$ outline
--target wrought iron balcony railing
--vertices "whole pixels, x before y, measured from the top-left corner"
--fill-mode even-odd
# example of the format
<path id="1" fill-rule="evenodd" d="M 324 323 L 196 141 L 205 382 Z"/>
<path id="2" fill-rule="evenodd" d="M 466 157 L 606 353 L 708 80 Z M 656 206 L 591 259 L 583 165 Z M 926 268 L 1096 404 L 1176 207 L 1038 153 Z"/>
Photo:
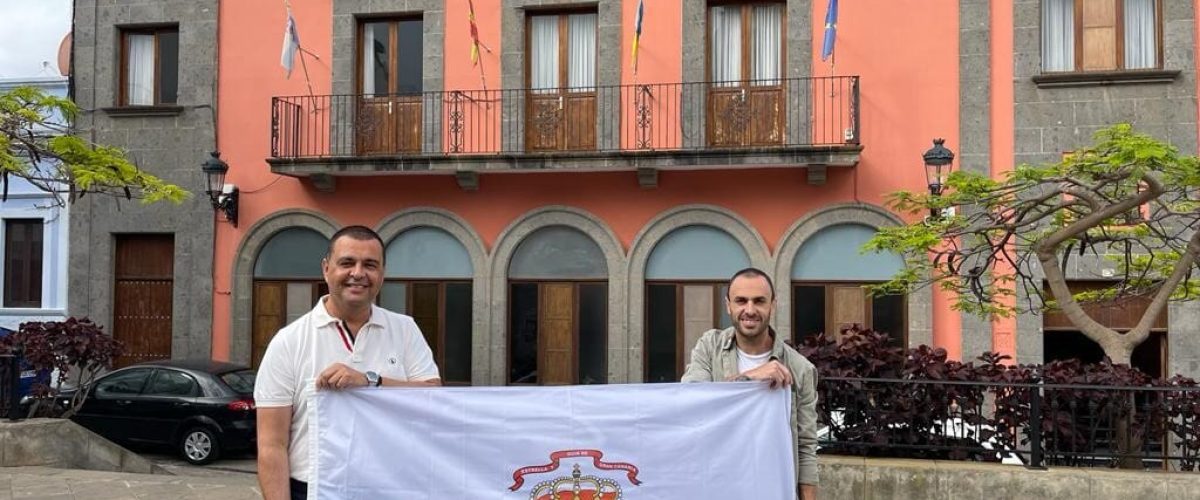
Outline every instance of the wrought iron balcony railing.
<path id="1" fill-rule="evenodd" d="M 322 159 L 386 156 L 532 155 L 730 150 L 761 150 L 856 146 L 859 142 L 859 77 L 846 76 L 727 82 L 641 84 L 579 88 L 438 91 L 401 95 L 310 95 L 273 98 L 271 155 L 277 160 Z"/>

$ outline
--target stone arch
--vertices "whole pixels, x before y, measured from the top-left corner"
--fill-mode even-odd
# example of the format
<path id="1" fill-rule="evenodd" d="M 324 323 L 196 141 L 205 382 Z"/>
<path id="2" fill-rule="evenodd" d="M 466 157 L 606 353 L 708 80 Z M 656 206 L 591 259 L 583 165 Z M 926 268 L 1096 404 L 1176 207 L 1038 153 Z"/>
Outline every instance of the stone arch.
<path id="1" fill-rule="evenodd" d="M 252 348 L 253 274 L 255 261 L 261 249 L 279 231 L 294 227 L 302 227 L 311 229 L 330 239 L 340 226 L 338 222 L 325 214 L 316 211 L 304 209 L 288 209 L 273 213 L 259 220 L 248 229 L 235 255 L 232 285 L 230 344 L 229 358 L 232 362 L 250 365 Z"/>
<path id="2" fill-rule="evenodd" d="M 608 273 L 608 340 L 607 367 L 609 383 L 626 382 L 627 350 L 626 338 L 623 334 L 627 319 L 624 313 L 626 301 L 623 270 L 625 266 L 625 255 L 617 237 L 602 219 L 581 209 L 566 206 L 555 205 L 537 208 L 520 216 L 500 233 L 493 248 L 489 270 L 490 280 L 490 328 L 491 336 L 489 346 L 490 382 L 495 385 L 505 385 L 508 349 L 507 336 L 508 292 L 508 266 L 518 245 L 532 232 L 545 227 L 559 225 L 571 227 L 589 236 L 600 248 L 605 256 Z"/>
<path id="3" fill-rule="evenodd" d="M 386 245 L 406 230 L 421 227 L 431 227 L 443 230 L 453 236 L 466 248 L 473 268 L 472 289 L 472 357 L 471 380 L 473 385 L 484 385 L 489 383 L 489 375 L 491 368 L 488 337 L 490 317 L 488 303 L 488 280 L 490 263 L 483 241 L 467 221 L 454 213 L 440 208 L 430 207 L 413 207 L 386 217 L 380 223 L 377 230 Z"/>
<path id="4" fill-rule="evenodd" d="M 661 213 L 650 220 L 634 238 L 629 255 L 627 272 L 629 305 L 629 324 L 627 330 L 627 340 L 629 347 L 628 375 L 630 381 L 642 382 L 643 376 L 645 317 L 644 305 L 646 264 L 656 244 L 675 230 L 691 225 L 705 225 L 724 231 L 741 244 L 753 266 L 770 273 L 770 258 L 765 241 L 749 222 L 725 208 L 712 205 L 694 204 L 674 207 Z"/>
<path id="5" fill-rule="evenodd" d="M 775 327 L 779 335 L 790 338 L 792 334 L 792 299 L 790 291 L 791 273 L 796 256 L 803 244 L 820 230 L 837 224 L 857 224 L 877 228 L 903 225 L 904 221 L 882 207 L 863 203 L 844 203 L 827 206 L 800 219 L 787 230 L 777 249 L 772 274 L 778 293 Z M 907 302 L 908 338 L 909 345 L 932 345 L 932 288 L 924 287 L 909 294 Z"/>

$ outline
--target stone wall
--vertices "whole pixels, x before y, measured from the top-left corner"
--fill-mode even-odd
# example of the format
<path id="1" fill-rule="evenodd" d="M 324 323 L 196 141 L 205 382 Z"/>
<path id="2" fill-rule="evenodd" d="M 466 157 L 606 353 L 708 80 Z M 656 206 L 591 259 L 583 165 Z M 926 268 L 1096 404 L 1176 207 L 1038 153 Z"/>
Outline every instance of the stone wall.
<path id="1" fill-rule="evenodd" d="M 1197 154 L 1197 91 L 1195 53 L 1195 14 L 1193 2 L 1162 1 L 1163 70 L 1150 79 L 1123 78 L 1119 75 L 1091 80 L 1041 81 L 1041 13 L 1039 0 L 1018 0 L 1013 2 L 1015 163 L 1037 164 L 1058 161 L 1064 153 L 1091 143 L 1095 131 L 1120 122 L 1132 123 L 1136 131 L 1170 142 L 1184 154 Z M 1178 373 L 1194 377 L 1200 375 L 1200 343 L 1188 340 L 1200 333 L 1200 308 L 1194 302 L 1169 308 L 1167 375 Z M 1044 360 L 1042 316 L 1022 313 L 1017 320 L 1018 360 L 1023 363 L 1038 363 Z M 1087 256 L 1074 259 L 1067 272 L 1070 279 L 1111 279 L 1111 263 L 1100 257 Z M 1019 291 L 1018 304 L 1027 299 Z"/>
<path id="2" fill-rule="evenodd" d="M 961 499 L 1005 498 L 1073 500 L 1128 499 L 1146 499 L 1181 500 L 1193 498 L 1200 487 L 1200 475 L 1193 473 L 1180 473 L 1061 468 L 1045 470 L 1031 470 L 1020 466 L 927 460 L 875 459 L 821 455 L 819 459 L 820 475 L 819 500 Z"/>
<path id="3" fill-rule="evenodd" d="M 63 419 L 31 419 L 15 422 L 0 422 L 0 467 L 50 466 L 55 467 L 149 474 L 167 472 L 143 457 L 115 444 L 69 420 Z"/>
<path id="4" fill-rule="evenodd" d="M 111 331 L 113 302 L 114 234 L 129 233 L 166 233 L 174 235 L 174 270 L 172 356 L 176 358 L 209 358 L 211 350 L 212 292 L 214 214 L 204 190 L 205 180 L 199 168 L 215 147 L 215 97 L 218 0 L 174 0 L 170 1 L 120 0 L 74 0 L 73 97 L 82 109 L 75 125 L 77 134 L 90 141 L 122 148 L 136 165 L 191 192 L 193 196 L 181 204 L 162 203 L 146 206 L 134 201 L 87 195 L 71 206 L 68 313 L 77 316 L 88 316 Z M 121 28 L 176 24 L 179 33 L 177 105 L 135 112 L 118 107 L 119 92 Z"/>

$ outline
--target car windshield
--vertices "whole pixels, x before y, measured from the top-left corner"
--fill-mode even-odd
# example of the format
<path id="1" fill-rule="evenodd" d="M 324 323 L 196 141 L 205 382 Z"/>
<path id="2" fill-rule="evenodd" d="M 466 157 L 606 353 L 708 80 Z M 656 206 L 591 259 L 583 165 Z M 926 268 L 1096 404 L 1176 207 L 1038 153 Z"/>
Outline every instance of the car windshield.
<path id="1" fill-rule="evenodd" d="M 221 374 L 220 377 L 229 387 L 239 394 L 252 394 L 254 391 L 255 371 L 247 369 Z"/>

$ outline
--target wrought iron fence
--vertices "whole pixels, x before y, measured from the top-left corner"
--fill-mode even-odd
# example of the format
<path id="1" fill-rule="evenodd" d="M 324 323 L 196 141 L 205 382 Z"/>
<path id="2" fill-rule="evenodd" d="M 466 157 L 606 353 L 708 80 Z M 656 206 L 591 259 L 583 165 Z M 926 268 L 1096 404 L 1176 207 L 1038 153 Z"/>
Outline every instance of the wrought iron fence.
<path id="1" fill-rule="evenodd" d="M 280 159 L 421 155 L 428 156 L 569 153 L 663 152 L 714 149 L 760 149 L 858 144 L 860 136 L 859 115 L 859 77 L 853 76 L 763 80 L 739 82 L 657 83 L 560 89 L 518 89 L 438 91 L 399 95 L 315 95 L 276 97 L 272 100 L 271 155 Z"/>
<path id="2" fill-rule="evenodd" d="M 1200 463 L 1200 387 L 1128 387 L 851 378 L 828 377 L 820 380 L 818 405 L 821 428 L 818 438 L 822 453 L 962 460 L 995 461 L 1041 468 L 1046 465 L 1137 468 L 1194 471 Z"/>

